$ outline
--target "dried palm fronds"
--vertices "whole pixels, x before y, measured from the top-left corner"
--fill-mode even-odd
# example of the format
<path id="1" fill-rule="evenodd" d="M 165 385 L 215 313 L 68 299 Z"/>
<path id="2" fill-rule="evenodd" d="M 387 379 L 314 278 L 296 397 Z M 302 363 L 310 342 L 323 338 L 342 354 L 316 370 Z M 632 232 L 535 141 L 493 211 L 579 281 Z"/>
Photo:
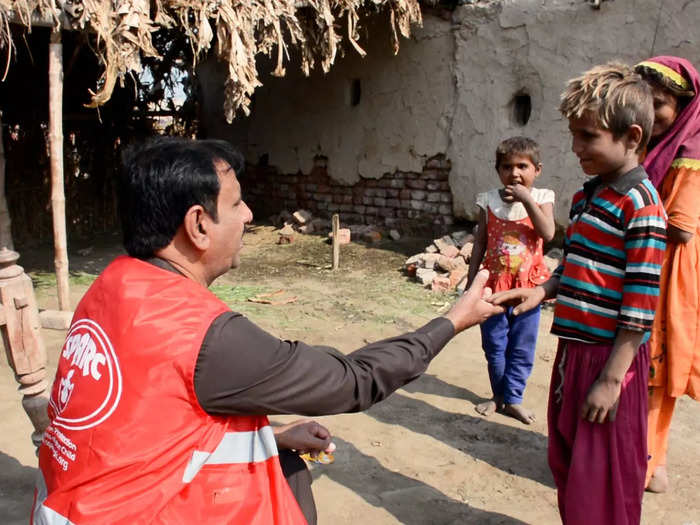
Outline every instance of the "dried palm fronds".
<path id="1" fill-rule="evenodd" d="M 11 0 L 0 0 L 0 47 L 10 52 L 12 44 L 8 21 L 31 27 L 33 17 L 49 20 L 56 28 L 67 21 L 73 29 L 86 31 L 95 37 L 95 49 L 103 69 L 90 105 L 95 108 L 110 99 L 117 80 L 141 72 L 141 57 L 160 57 L 152 42 L 152 33 L 162 28 L 176 29 L 186 35 L 190 43 L 195 61 L 211 48 L 216 37 L 216 55 L 229 66 L 225 89 L 225 116 L 230 123 L 238 110 L 249 113 L 250 96 L 260 84 L 256 64 L 257 54 L 276 55 L 275 75 L 284 76 L 289 45 L 300 50 L 302 72 L 307 75 L 318 61 L 324 73 L 329 70 L 341 48 L 345 36 L 337 31 L 345 22 L 347 40 L 363 57 L 365 52 L 359 45 L 358 27 L 362 10 L 370 7 L 389 10 L 394 52 L 399 52 L 398 34 L 408 38 L 412 24 L 422 24 L 419 0 L 152 0 Z"/>

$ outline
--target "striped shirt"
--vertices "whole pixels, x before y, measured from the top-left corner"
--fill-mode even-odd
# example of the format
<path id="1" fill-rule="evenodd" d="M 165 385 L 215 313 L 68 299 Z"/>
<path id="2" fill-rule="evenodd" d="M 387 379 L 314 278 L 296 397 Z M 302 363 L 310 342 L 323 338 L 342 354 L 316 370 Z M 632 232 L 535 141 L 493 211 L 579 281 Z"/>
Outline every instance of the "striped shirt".
<path id="1" fill-rule="evenodd" d="M 598 177 L 589 181 L 573 197 L 565 243 L 563 264 L 553 272 L 560 279 L 551 332 L 563 338 L 592 343 L 613 343 L 618 329 L 647 332 L 651 329 L 659 291 L 659 277 L 666 244 L 666 216 L 661 200 L 642 167 L 639 166 L 607 185 Z"/>

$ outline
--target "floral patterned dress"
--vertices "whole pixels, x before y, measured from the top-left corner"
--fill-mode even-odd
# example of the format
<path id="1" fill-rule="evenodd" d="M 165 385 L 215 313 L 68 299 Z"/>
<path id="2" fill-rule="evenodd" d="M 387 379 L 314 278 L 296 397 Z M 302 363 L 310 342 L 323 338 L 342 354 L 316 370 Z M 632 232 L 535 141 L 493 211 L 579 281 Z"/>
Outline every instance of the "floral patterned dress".
<path id="1" fill-rule="evenodd" d="M 544 262 L 542 238 L 537 234 L 523 204 L 519 202 L 508 203 L 502 200 L 498 188 L 477 195 L 477 206 L 484 210 L 487 216 L 487 244 L 482 265 L 491 272 L 488 285 L 495 292 L 517 288 L 531 288 L 543 283 L 549 278 L 550 273 Z M 554 203 L 554 192 L 547 189 L 532 188 L 531 193 L 537 204 Z"/>

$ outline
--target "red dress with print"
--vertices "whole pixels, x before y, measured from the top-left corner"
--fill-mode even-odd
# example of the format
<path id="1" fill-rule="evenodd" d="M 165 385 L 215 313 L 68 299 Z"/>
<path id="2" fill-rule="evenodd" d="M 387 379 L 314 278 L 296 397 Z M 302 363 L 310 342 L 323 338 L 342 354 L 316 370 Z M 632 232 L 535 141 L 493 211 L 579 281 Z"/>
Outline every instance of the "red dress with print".
<path id="1" fill-rule="evenodd" d="M 487 232 L 487 245 L 482 265 L 491 273 L 487 284 L 495 292 L 517 288 L 531 288 L 543 283 L 550 277 L 550 273 L 544 262 L 542 237 L 535 231 L 529 216 L 518 220 L 505 220 L 498 217 L 488 207 Z"/>

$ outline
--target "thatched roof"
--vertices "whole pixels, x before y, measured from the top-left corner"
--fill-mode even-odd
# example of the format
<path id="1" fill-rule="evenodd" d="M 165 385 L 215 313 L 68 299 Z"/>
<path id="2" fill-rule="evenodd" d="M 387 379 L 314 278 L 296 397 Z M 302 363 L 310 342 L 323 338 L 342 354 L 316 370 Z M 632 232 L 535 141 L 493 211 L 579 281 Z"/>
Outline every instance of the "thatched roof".
<path id="1" fill-rule="evenodd" d="M 398 51 L 398 33 L 408 38 L 412 24 L 422 24 L 419 0 L 113 0 L 0 0 L 0 41 L 0 45 L 10 52 L 12 45 L 9 22 L 18 23 L 28 27 L 40 19 L 56 28 L 62 26 L 88 32 L 94 36 L 94 49 L 103 67 L 103 72 L 92 95 L 91 106 L 99 106 L 110 99 L 117 80 L 127 75 L 141 72 L 141 56 L 159 57 L 152 40 L 152 33 L 164 28 L 182 32 L 190 43 L 195 61 L 215 45 L 215 54 L 229 66 L 225 89 L 225 113 L 230 122 L 239 109 L 248 114 L 251 94 L 260 83 L 256 66 L 256 56 L 262 53 L 276 58 L 275 75 L 284 76 L 289 47 L 296 47 L 300 51 L 302 71 L 306 74 L 319 63 L 325 73 L 330 68 L 344 40 L 348 42 L 360 53 L 365 55 L 358 43 L 358 26 L 363 9 L 387 10 L 390 21 L 394 50 Z"/>

